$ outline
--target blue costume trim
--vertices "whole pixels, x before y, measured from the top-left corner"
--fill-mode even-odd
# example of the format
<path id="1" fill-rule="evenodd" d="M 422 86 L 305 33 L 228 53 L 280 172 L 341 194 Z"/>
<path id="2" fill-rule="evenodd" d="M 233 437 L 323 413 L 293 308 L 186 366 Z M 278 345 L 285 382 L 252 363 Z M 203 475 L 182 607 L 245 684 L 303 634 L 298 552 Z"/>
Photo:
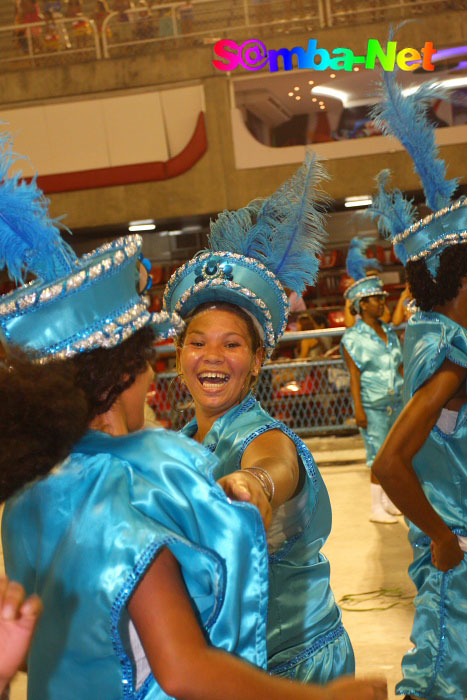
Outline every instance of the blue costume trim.
<path id="1" fill-rule="evenodd" d="M 335 630 L 333 630 L 327 633 L 315 641 L 310 647 L 291 659 L 287 662 L 271 669 L 270 668 L 271 673 L 275 675 L 281 673 L 287 672 L 299 663 L 313 656 L 316 652 L 345 634 L 345 629 L 341 623 Z"/>
<path id="2" fill-rule="evenodd" d="M 439 641 L 439 647 L 437 656 L 435 661 L 434 674 L 428 687 L 426 693 L 429 696 L 434 687 L 438 675 L 440 670 L 443 659 L 445 655 L 446 627 L 446 605 L 447 589 L 450 576 L 450 572 L 448 571 L 443 573 L 442 578 L 440 601 L 440 618 Z"/>

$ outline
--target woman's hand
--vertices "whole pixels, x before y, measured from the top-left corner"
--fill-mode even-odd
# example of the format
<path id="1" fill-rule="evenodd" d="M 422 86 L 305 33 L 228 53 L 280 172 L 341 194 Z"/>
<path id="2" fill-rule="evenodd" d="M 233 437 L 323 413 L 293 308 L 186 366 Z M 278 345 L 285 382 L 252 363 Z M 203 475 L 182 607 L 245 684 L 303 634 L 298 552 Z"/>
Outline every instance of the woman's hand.
<path id="1" fill-rule="evenodd" d="M 430 546 L 431 550 L 432 562 L 435 567 L 444 572 L 456 567 L 460 564 L 464 557 L 464 553 L 460 547 L 457 537 L 451 532 L 451 536 L 445 540 L 437 543 L 432 541 Z"/>
<path id="2" fill-rule="evenodd" d="M 357 426 L 361 428 L 366 429 L 368 424 L 366 414 L 362 406 L 355 408 L 355 417 Z"/>
<path id="3" fill-rule="evenodd" d="M 379 678 L 355 680 L 352 676 L 342 677 L 324 686 L 323 700 L 385 700 L 387 697 L 387 684 L 386 680 Z"/>
<path id="4" fill-rule="evenodd" d="M 42 610 L 42 604 L 39 597 L 34 595 L 25 600 L 25 589 L 18 583 L 9 581 L 7 577 L 0 577 L 0 693 L 4 690 L 8 683 L 25 661 L 36 625 Z"/>
<path id="5" fill-rule="evenodd" d="M 265 529 L 267 530 L 270 524 L 272 516 L 272 508 L 267 498 L 264 490 L 258 479 L 250 472 L 243 470 L 238 470 L 222 478 L 218 481 L 228 497 L 233 500 L 250 502 L 258 508 L 262 517 Z"/>

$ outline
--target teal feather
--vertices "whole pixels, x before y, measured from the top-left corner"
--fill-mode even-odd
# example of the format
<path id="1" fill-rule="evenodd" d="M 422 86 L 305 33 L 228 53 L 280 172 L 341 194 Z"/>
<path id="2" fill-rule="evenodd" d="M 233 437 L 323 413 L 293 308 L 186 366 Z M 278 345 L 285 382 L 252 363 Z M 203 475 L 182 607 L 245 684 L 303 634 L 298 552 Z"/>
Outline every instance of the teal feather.
<path id="1" fill-rule="evenodd" d="M 360 280 L 366 276 L 367 270 L 372 269 L 381 270 L 381 264 L 374 258 L 368 258 L 365 253 L 369 246 L 375 241 L 375 237 L 354 237 L 350 244 L 346 260 L 346 273 L 356 281 Z"/>
<path id="2" fill-rule="evenodd" d="M 404 95 L 401 87 L 396 80 L 396 71 L 384 71 L 382 77 L 379 90 L 381 101 L 372 108 L 372 118 L 376 127 L 386 135 L 395 136 L 407 150 L 414 163 L 414 167 L 423 184 L 427 204 L 434 212 L 450 204 L 458 183 L 457 179 L 446 180 L 446 167 L 444 161 L 438 158 L 439 150 L 435 141 L 435 128 L 426 115 L 432 99 L 448 99 L 448 91 L 435 81 L 422 84 L 411 95 Z M 389 40 L 393 39 L 394 34 L 391 30 Z"/>
<path id="3" fill-rule="evenodd" d="M 44 281 L 52 281 L 71 272 L 76 257 L 70 246 L 61 237 L 59 231 L 59 221 L 50 218 L 48 212 L 48 201 L 38 187 L 35 176 L 30 183 L 22 179 L 21 173 L 10 174 L 10 169 L 22 158 L 13 152 L 11 135 L 4 133 L 0 135 L 0 269 L 7 268 L 11 279 L 22 284 L 30 272 Z"/>
<path id="4" fill-rule="evenodd" d="M 375 177 L 378 187 L 378 192 L 373 198 L 373 204 L 366 210 L 365 214 L 369 216 L 374 220 L 376 219 L 378 228 L 383 237 L 392 241 L 395 236 L 404 231 L 417 221 L 418 217 L 417 210 L 412 200 L 407 199 L 399 189 L 388 190 L 387 185 L 391 175 L 389 169 L 384 169 Z M 403 244 L 394 245 L 394 250 L 397 256 L 405 266 L 407 256 Z"/>
<path id="5" fill-rule="evenodd" d="M 226 250 L 257 259 L 276 275 L 282 285 L 301 294 L 307 286 L 315 283 L 319 267 L 319 257 L 326 239 L 325 224 L 325 210 L 329 200 L 327 196 L 318 186 L 321 181 L 329 177 L 318 160 L 307 153 L 305 161 L 298 171 L 273 194 L 264 200 L 257 199 L 236 212 L 224 211 L 211 226 L 210 247 L 216 251 Z"/>

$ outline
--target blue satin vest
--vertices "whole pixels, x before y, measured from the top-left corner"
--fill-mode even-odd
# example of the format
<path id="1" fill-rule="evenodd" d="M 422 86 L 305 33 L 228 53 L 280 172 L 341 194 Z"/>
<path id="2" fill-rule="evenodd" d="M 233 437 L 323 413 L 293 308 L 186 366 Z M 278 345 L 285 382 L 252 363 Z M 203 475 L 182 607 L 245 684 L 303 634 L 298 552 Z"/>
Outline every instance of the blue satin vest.
<path id="1" fill-rule="evenodd" d="M 213 645 L 232 652 L 261 667 L 266 667 L 266 624 L 268 589 L 267 548 L 261 518 L 253 505 L 230 502 L 211 476 L 218 462 L 205 448 L 182 436 L 163 430 L 152 429 L 117 438 L 92 430 L 75 446 L 71 455 L 45 479 L 32 484 L 6 504 L 3 522 L 3 545 L 8 576 L 22 582 L 28 594 L 35 592 L 41 596 L 44 607 L 29 657 L 29 700 L 119 700 L 124 698 L 158 700 L 167 698 L 150 673 L 141 688 L 135 693 L 135 671 L 129 645 L 127 602 L 160 548 L 167 545 L 181 564 L 183 575 L 205 631 Z M 238 558 L 238 552 L 247 552 L 248 556 Z"/>
<path id="2" fill-rule="evenodd" d="M 250 392 L 241 403 L 216 420 L 203 442 L 220 459 L 213 476 L 218 479 L 240 468 L 243 454 L 248 445 L 259 435 L 270 430 L 281 430 L 293 441 L 306 471 L 308 498 L 294 533 L 270 556 L 269 599 L 267 634 L 268 668 L 275 674 L 285 674 L 303 661 L 303 667 L 299 673 L 293 672 L 294 678 L 324 682 L 345 673 L 352 673 L 354 669 L 353 653 L 346 633 L 341 623 L 341 612 L 336 603 L 330 585 L 330 563 L 320 551 L 329 536 L 332 520 L 331 508 L 327 490 L 312 456 L 305 444 L 289 428 L 266 413 Z M 340 637 L 344 643 L 334 653 L 334 657 L 322 662 L 327 668 L 318 669 L 315 674 L 309 675 L 309 669 L 313 664 L 313 655 L 325 646 Z M 197 429 L 196 418 L 182 429 L 186 435 L 193 436 Z"/>
<path id="3" fill-rule="evenodd" d="M 400 402 L 402 396 L 403 378 L 398 370 L 402 362 L 402 352 L 400 342 L 394 330 L 383 322 L 381 324 L 387 336 L 387 345 L 371 327 L 359 318 L 356 324 L 345 331 L 341 341 L 341 352 L 343 356 L 342 346 L 346 349 L 360 371 L 361 399 L 364 407 L 383 408 Z"/>

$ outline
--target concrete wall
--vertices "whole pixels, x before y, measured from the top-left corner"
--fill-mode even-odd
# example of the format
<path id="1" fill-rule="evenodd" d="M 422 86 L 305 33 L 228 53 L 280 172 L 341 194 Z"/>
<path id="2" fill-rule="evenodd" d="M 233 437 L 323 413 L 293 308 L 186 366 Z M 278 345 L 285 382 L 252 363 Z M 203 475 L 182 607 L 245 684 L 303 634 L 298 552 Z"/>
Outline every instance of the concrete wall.
<path id="1" fill-rule="evenodd" d="M 208 152 L 187 174 L 166 181 L 65 193 L 51 196 L 53 215 L 67 212 L 67 223 L 72 228 L 114 223 L 145 218 L 160 218 L 220 211 L 225 208 L 238 208 L 256 196 L 267 195 L 295 171 L 296 165 L 289 165 L 243 170 L 235 170 L 232 136 L 230 125 L 230 103 L 228 78 L 212 67 L 212 49 L 203 47 L 162 50 L 156 48 L 151 53 L 102 61 L 6 73 L 0 76 L 1 108 L 7 109 L 49 101 L 77 99 L 81 96 L 119 94 L 142 88 L 180 84 L 193 79 L 202 80 L 205 88 Z M 371 191 L 374 175 L 383 167 L 392 168 L 395 182 L 402 190 L 417 190 L 420 184 L 412 169 L 411 161 L 404 152 L 330 160 L 327 167 L 333 179 L 325 187 L 334 198 Z M 405 26 L 398 35 L 399 45 L 418 47 L 432 39 L 436 46 L 462 45 L 467 35 L 467 11 L 459 11 L 425 18 Z M 387 40 L 387 23 L 347 28 L 334 28 L 312 32 L 320 46 L 331 50 L 337 46 L 345 46 L 357 52 L 365 51 L 368 38 L 376 38 L 383 42 Z M 467 144 L 441 147 L 441 155 L 449 163 L 448 176 L 457 176 L 466 184 Z M 269 48 L 305 46 L 311 35 L 303 35 L 262 37 Z"/>

